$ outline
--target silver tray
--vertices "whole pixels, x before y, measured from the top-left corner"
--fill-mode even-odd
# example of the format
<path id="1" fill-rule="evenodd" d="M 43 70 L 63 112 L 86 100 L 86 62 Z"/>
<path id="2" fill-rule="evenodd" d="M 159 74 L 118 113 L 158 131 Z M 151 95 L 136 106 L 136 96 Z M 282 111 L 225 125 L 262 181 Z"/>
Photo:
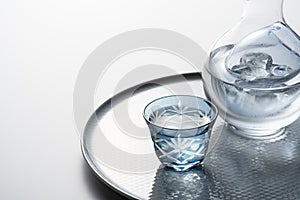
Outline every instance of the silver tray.
<path id="1" fill-rule="evenodd" d="M 116 191 L 129 198 L 138 199 L 231 199 L 263 200 L 300 199 L 300 137 L 299 132 L 300 124 L 299 120 L 287 128 L 286 132 L 282 137 L 271 140 L 253 140 L 245 138 L 233 133 L 222 120 L 218 119 L 213 131 L 208 153 L 204 161 L 204 167 L 199 166 L 188 171 L 179 173 L 162 166 L 156 157 L 150 135 L 142 116 L 142 110 L 147 103 L 159 97 L 174 94 L 184 94 L 204 97 L 204 94 L 201 75 L 197 73 L 191 73 L 163 78 L 144 83 L 128 89 L 114 96 L 99 107 L 92 115 L 86 126 L 82 140 L 82 149 L 83 155 L 94 174 Z"/>

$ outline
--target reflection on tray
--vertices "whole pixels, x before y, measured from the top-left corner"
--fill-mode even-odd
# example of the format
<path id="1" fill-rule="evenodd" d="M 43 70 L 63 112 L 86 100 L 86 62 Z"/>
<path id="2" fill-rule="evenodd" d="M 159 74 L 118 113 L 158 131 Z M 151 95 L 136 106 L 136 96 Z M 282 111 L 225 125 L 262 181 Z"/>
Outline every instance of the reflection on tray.
<path id="1" fill-rule="evenodd" d="M 214 148 L 205 161 L 205 169 L 210 184 L 209 186 L 211 198 L 216 199 L 239 199 L 263 200 L 270 199 L 274 200 L 291 199 L 300 199 L 300 136 L 299 131 L 300 125 L 299 120 L 286 129 L 285 137 L 274 141 L 248 139 L 237 135 L 232 132 L 230 127 L 224 126 L 219 139 Z"/>
<path id="2" fill-rule="evenodd" d="M 156 200 L 161 199 L 176 199 L 181 200 L 186 199 L 195 200 L 208 199 L 208 190 L 207 186 L 206 177 L 201 167 L 198 166 L 184 172 L 177 172 L 170 168 L 166 167 L 161 167 L 157 170 L 155 180 L 152 191 L 150 199 Z"/>

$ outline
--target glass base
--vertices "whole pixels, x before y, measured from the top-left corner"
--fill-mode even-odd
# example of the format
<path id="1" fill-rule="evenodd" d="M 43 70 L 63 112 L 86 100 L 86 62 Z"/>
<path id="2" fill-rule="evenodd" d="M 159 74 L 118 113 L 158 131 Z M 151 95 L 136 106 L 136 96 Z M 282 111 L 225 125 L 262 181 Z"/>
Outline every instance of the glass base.
<path id="1" fill-rule="evenodd" d="M 167 167 L 174 169 L 176 171 L 181 172 L 189 170 L 189 169 L 200 165 L 200 161 L 198 161 L 196 162 L 190 163 L 181 165 L 179 164 L 163 163 L 163 165 L 165 165 Z"/>
<path id="2" fill-rule="evenodd" d="M 246 137 L 251 139 L 270 140 L 277 140 L 283 138 L 285 135 L 285 127 L 281 128 L 282 129 L 270 130 L 261 130 L 245 129 L 239 128 L 233 125 L 229 124 L 228 125 L 233 131 L 235 133 L 241 136 Z"/>

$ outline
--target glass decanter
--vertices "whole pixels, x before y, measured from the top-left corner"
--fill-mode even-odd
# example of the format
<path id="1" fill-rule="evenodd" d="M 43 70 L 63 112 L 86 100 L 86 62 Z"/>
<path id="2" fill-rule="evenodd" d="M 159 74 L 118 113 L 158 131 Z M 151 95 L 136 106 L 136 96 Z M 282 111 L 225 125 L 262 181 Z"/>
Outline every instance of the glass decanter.
<path id="1" fill-rule="evenodd" d="M 224 120 L 236 130 L 243 135 L 252 138 L 268 138 L 280 135 L 284 132 L 284 128 L 298 119 L 300 115 L 300 38 L 287 24 L 284 19 L 282 10 L 283 6 L 283 0 L 246 0 L 244 13 L 239 23 L 219 39 L 214 46 L 211 52 L 207 63 L 203 70 L 203 76 L 205 91 L 208 98 L 217 105 Z"/>

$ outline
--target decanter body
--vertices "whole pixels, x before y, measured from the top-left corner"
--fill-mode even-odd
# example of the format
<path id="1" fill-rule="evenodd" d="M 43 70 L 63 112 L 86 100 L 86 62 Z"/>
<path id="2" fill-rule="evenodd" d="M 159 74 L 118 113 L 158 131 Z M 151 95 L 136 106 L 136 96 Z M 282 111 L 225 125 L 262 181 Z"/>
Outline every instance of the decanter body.
<path id="1" fill-rule="evenodd" d="M 283 0 L 246 0 L 245 7 L 245 11 L 239 23 L 218 40 L 212 50 L 208 61 L 203 71 L 203 75 L 205 91 L 208 98 L 218 106 L 221 116 L 240 133 L 248 137 L 255 138 L 267 138 L 279 135 L 284 131 L 284 128 L 298 119 L 300 115 L 300 38 L 287 24 L 284 19 L 282 13 Z"/>

